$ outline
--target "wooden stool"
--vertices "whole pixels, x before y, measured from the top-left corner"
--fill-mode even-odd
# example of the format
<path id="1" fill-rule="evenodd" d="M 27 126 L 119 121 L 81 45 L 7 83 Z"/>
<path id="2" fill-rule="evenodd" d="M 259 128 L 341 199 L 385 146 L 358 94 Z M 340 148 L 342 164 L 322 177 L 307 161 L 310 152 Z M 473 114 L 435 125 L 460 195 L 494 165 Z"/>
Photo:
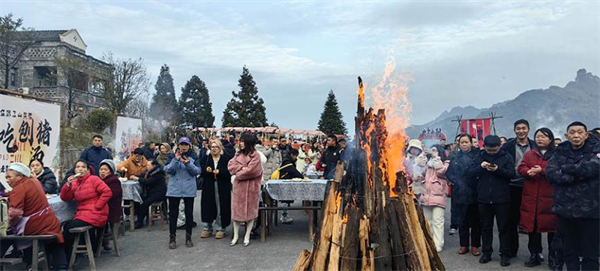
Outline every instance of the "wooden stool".
<path id="1" fill-rule="evenodd" d="M 48 266 L 47 256 L 45 248 L 45 242 L 53 240 L 57 237 L 53 235 L 36 235 L 22 236 L 8 235 L 0 239 L 4 240 L 27 241 L 32 241 L 32 270 L 38 270 L 38 266 L 40 262 L 42 262 L 44 270 L 49 270 L 49 264 Z M 0 260 L 0 265 L 4 271 L 6 266 L 10 266 L 18 264 L 22 262 L 22 258 L 4 258 Z"/>
<path id="2" fill-rule="evenodd" d="M 128 201 L 123 201 L 122 206 L 122 207 L 124 210 L 128 208 L 130 213 L 129 216 L 130 230 L 131 232 L 135 231 L 135 218 L 134 201 L 130 200 L 126 200 Z"/>
<path id="3" fill-rule="evenodd" d="M 86 226 L 82 227 L 71 228 L 68 232 L 76 234 L 73 245 L 73 249 L 71 255 L 69 266 L 69 270 L 73 270 L 74 265 L 77 254 L 87 254 L 89 261 L 90 266 L 90 270 L 95 271 L 96 269 L 94 257 L 91 240 L 89 232 L 93 227 L 90 226 Z M 83 233 L 85 240 L 84 238 L 85 244 L 83 245 L 79 245 L 80 238 Z"/>
<path id="4" fill-rule="evenodd" d="M 150 227 L 154 224 L 154 221 L 161 221 L 161 228 L 164 232 L 165 228 L 165 219 L 163 216 L 164 211 L 163 207 L 163 203 L 162 201 L 160 202 L 156 202 L 152 203 L 149 207 L 148 224 L 148 231 L 150 231 Z"/>
<path id="5" fill-rule="evenodd" d="M 117 256 L 120 257 L 120 254 L 117 242 L 118 234 L 120 228 L 121 223 L 110 223 L 110 221 L 107 225 L 99 230 L 97 250 L 96 257 L 99 257 L 101 254 L 103 242 L 105 240 L 109 241 L 113 241 L 114 250 Z M 104 237 L 105 231 L 108 228 L 110 228 L 110 234 L 106 237 Z"/>

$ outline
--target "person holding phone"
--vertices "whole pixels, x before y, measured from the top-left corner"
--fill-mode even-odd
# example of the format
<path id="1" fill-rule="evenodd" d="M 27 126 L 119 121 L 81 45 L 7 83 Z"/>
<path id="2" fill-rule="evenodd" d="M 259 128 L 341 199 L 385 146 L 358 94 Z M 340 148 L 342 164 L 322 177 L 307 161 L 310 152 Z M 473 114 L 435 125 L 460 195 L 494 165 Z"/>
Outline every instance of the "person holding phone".
<path id="1" fill-rule="evenodd" d="M 509 225 L 511 197 L 509 183 L 516 173 L 515 171 L 514 160 L 510 154 L 504 150 L 500 149 L 501 143 L 500 138 L 495 135 L 490 135 L 484 138 L 484 150 L 480 151 L 479 155 L 474 158 L 474 162 L 470 165 L 468 173 L 469 178 L 476 179 L 477 185 L 477 194 L 481 219 L 482 237 L 482 255 L 479 261 L 482 265 L 491 261 L 493 237 L 493 227 L 494 219 L 496 219 L 499 233 L 501 261 L 500 262 L 501 266 L 510 266 L 510 229 Z"/>

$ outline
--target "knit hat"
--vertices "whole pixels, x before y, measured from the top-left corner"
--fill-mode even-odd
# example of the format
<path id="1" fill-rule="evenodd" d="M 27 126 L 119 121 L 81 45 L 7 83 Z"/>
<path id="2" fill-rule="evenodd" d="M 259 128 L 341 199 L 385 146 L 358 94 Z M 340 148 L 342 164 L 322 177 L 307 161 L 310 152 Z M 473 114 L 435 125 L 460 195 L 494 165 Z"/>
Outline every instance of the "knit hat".
<path id="1" fill-rule="evenodd" d="M 8 170 L 12 170 L 17 172 L 21 174 L 26 177 L 30 177 L 31 176 L 31 172 L 29 168 L 25 165 L 21 163 L 17 162 L 14 162 L 16 163 L 12 163 L 9 167 Z"/>
<path id="2" fill-rule="evenodd" d="M 110 159 L 105 159 L 100 162 L 100 167 L 104 164 L 108 166 L 111 170 L 113 174 L 116 172 L 116 165 L 114 161 Z"/>
<path id="3" fill-rule="evenodd" d="M 422 151 L 423 151 L 421 144 L 421 141 L 416 139 L 411 139 L 413 140 L 410 140 L 407 148 L 409 151 L 411 147 L 414 147 Z"/>

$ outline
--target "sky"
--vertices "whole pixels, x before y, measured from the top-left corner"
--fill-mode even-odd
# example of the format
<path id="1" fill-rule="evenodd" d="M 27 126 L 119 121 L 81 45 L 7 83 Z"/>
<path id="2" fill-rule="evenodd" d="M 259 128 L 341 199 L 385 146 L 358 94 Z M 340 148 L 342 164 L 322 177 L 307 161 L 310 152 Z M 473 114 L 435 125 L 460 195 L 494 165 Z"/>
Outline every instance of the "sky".
<path id="1" fill-rule="evenodd" d="M 361 76 L 368 86 L 376 85 L 383 76 L 386 60 L 393 56 L 396 63 L 395 73 L 408 79 L 409 98 L 413 106 L 411 124 L 423 124 L 456 106 L 488 107 L 496 103 L 512 99 L 525 90 L 546 88 L 552 85 L 563 86 L 574 79 L 578 69 L 584 68 L 598 76 L 600 68 L 600 1 L 592 1 L 358 1 L 144 1 L 138 0 L 116 1 L 52 1 L 2 0 L 0 4 L 0 14 L 12 13 L 25 20 L 25 26 L 40 30 L 77 29 L 88 46 L 86 53 L 100 59 L 108 51 L 121 58 L 143 58 L 152 79 L 151 93 L 162 64 L 169 64 L 177 93 L 194 74 L 200 77 L 208 87 L 218 128 L 226 104 L 232 97 L 231 92 L 240 90 L 237 84 L 244 65 L 248 67 L 257 84 L 259 95 L 265 101 L 268 121 L 282 127 L 298 129 L 316 129 L 328 92 L 334 90 L 347 127 L 352 130 L 356 110 L 357 77 Z"/>

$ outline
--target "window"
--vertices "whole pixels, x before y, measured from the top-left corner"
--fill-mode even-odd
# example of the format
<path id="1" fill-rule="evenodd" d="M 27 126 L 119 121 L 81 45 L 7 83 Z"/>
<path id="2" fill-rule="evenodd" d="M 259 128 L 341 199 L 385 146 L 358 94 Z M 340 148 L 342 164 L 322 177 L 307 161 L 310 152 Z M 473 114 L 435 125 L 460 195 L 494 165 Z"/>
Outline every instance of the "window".
<path id="1" fill-rule="evenodd" d="M 10 72 L 10 85 L 12 86 L 16 86 L 17 82 L 17 68 L 12 68 Z"/>
<path id="2" fill-rule="evenodd" d="M 37 66 L 39 67 L 34 67 L 35 73 L 35 77 L 34 87 L 56 87 L 57 85 L 57 76 L 56 67 L 46 66 Z"/>

